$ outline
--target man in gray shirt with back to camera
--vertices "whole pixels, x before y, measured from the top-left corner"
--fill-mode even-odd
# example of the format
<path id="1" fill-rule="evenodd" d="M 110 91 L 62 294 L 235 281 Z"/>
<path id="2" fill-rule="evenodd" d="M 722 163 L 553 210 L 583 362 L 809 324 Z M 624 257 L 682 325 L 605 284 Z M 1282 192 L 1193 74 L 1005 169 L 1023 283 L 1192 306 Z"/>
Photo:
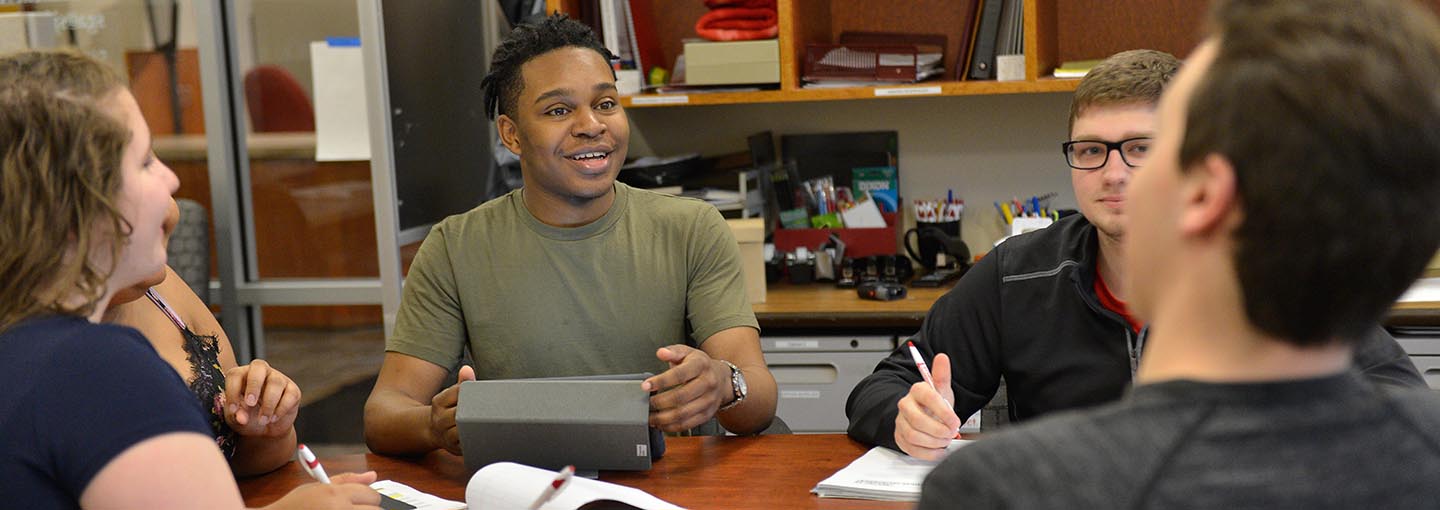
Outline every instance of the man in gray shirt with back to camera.
<path id="1" fill-rule="evenodd" d="M 987 437 L 949 456 L 926 478 L 919 508 L 1302 508 L 1434 508 L 1440 500 L 1440 402 L 1429 390 L 1383 387 L 1352 373 L 1351 340 L 1377 320 L 1415 279 L 1440 244 L 1440 217 L 1432 208 L 1440 187 L 1440 26 L 1432 15 L 1408 0 L 1219 0 L 1211 12 L 1212 35 L 1198 47 L 1162 98 L 1155 149 L 1128 189 L 1130 207 L 1123 283 L 1134 312 L 1152 326 L 1133 389 L 1119 402 L 1079 412 L 1059 413 Z"/>
<path id="2" fill-rule="evenodd" d="M 1151 155 L 1159 97 L 1181 64 L 1170 54 L 1152 50 L 1129 50 L 1113 55 L 1095 66 L 1078 85 L 1071 104 L 1069 140 L 1061 145 L 1081 214 L 1069 216 L 1044 229 L 1010 238 L 990 252 L 932 307 L 913 342 L 933 369 L 934 388 L 925 382 L 904 346 L 879 363 L 874 372 L 855 386 L 847 402 L 848 434 L 863 443 L 891 447 L 923 460 L 941 458 L 962 421 L 994 398 L 1003 378 L 1010 420 L 1021 422 L 1048 414 L 1114 402 L 1132 385 L 1148 332 L 1130 310 L 1121 283 L 1126 275 L 1122 245 L 1130 214 L 1124 192 Z M 1424 387 L 1425 383 L 1402 347 L 1377 323 L 1365 329 L 1354 343 L 1354 368 L 1368 380 L 1390 385 Z M 985 422 L 987 432 L 999 424 Z"/>

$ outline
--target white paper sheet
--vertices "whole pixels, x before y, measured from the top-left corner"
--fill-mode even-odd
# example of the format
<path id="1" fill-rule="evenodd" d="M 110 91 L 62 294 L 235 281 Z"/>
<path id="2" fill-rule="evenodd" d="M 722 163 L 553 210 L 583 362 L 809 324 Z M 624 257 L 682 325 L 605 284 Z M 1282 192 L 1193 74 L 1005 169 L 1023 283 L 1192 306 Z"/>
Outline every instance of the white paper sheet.
<path id="1" fill-rule="evenodd" d="M 360 46 L 332 45 L 324 41 L 315 41 L 310 44 L 316 131 L 316 161 L 363 161 L 371 158 L 363 60 Z"/>
<path id="2" fill-rule="evenodd" d="M 373 483 L 369 486 L 383 495 L 404 503 L 414 506 L 418 510 L 466 510 L 466 504 L 460 502 L 447 500 L 425 493 L 403 484 L 389 480 L 381 480 Z"/>

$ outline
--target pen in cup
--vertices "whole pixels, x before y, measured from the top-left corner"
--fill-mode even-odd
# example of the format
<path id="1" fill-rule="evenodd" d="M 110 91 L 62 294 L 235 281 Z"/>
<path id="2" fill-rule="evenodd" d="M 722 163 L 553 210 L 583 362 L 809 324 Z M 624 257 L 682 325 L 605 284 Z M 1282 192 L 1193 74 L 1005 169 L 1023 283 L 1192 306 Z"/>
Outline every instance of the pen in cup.
<path id="1" fill-rule="evenodd" d="M 323 467 L 310 449 L 301 442 L 297 447 L 297 462 L 305 472 L 317 481 L 327 484 L 331 483 L 330 480 Z"/>
<path id="2" fill-rule="evenodd" d="M 575 469 L 573 465 L 567 465 L 559 472 L 554 480 L 550 483 L 536 500 L 529 506 L 530 510 L 538 510 L 546 503 L 551 500 L 564 488 L 569 484 Z"/>
<path id="3" fill-rule="evenodd" d="M 912 358 L 916 365 L 922 377 L 929 386 L 938 393 L 938 389 L 935 384 L 927 364 L 912 341 L 907 341 L 907 346 Z M 942 396 L 942 400 L 953 409 L 953 404 Z M 955 437 L 959 438 L 961 437 L 957 429 Z"/>

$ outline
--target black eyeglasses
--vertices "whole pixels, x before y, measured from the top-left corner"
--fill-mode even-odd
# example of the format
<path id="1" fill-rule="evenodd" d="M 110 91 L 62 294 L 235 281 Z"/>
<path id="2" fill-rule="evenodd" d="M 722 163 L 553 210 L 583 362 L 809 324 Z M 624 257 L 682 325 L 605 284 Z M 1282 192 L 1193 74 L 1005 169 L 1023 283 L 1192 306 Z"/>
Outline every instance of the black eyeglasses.
<path id="1" fill-rule="evenodd" d="M 1062 143 L 1062 150 L 1070 167 L 1080 170 L 1091 170 L 1098 169 L 1106 165 L 1111 151 L 1119 150 L 1123 162 L 1131 167 L 1137 167 L 1143 165 L 1149 154 L 1152 137 L 1138 137 L 1115 142 L 1093 141 L 1070 141 Z"/>

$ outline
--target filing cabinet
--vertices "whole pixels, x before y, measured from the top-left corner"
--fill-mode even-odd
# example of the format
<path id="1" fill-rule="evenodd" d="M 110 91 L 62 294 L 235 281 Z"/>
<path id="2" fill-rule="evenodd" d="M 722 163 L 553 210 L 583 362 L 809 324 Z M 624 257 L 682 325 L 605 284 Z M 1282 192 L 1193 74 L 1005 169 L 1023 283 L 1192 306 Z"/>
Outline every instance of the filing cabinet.
<path id="1" fill-rule="evenodd" d="M 1435 390 L 1440 390 L 1440 327 L 1405 328 L 1391 328 L 1391 333 L 1410 356 L 1410 358 L 1431 388 Z"/>
<path id="2" fill-rule="evenodd" d="M 1436 390 L 1440 390 L 1440 355 L 1433 355 L 1429 356 L 1411 356 L 1412 361 L 1420 372 L 1431 389 Z M 1440 343 L 1440 339 L 1436 339 L 1435 342 Z"/>
<path id="3" fill-rule="evenodd" d="M 875 366 L 895 348 L 897 340 L 895 335 L 839 336 L 762 336 L 762 349 L 778 387 L 777 415 L 796 433 L 843 433 L 849 424 L 845 415 L 845 403 L 851 390 L 863 378 L 873 372 Z"/>

